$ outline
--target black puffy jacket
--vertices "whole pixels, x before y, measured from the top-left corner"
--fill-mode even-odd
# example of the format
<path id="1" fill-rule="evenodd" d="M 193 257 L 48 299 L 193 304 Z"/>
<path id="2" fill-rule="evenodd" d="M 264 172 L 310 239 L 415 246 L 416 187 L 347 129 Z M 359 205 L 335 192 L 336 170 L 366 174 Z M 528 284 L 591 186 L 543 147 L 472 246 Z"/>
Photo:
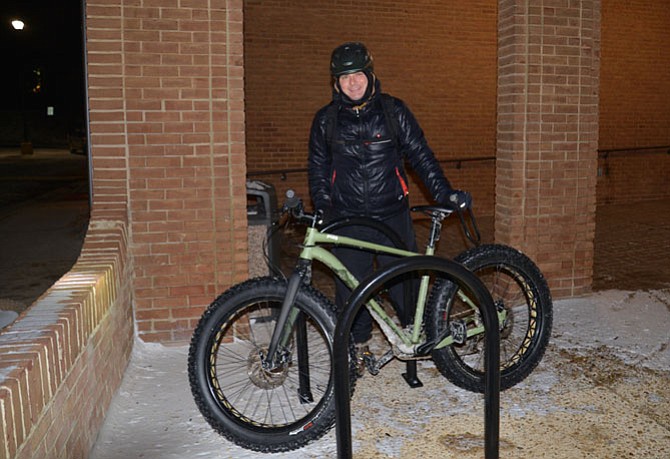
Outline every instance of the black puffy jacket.
<path id="1" fill-rule="evenodd" d="M 379 82 L 375 81 L 377 90 L 368 103 L 358 110 L 343 102 L 342 97 L 334 91 L 332 103 L 317 111 L 310 131 L 308 165 L 310 194 L 315 207 L 334 217 L 343 216 L 366 216 L 383 219 L 398 213 L 407 208 L 408 181 L 403 165 L 405 160 L 418 175 L 437 202 L 446 202 L 451 188 L 432 152 L 417 121 L 404 103 L 399 99 L 384 95 L 392 101 L 390 108 L 397 121 L 395 127 L 398 132 L 393 136 L 394 125 L 386 122 Z M 328 127 L 332 104 L 338 107 L 336 127 Z M 327 138 L 332 133 L 332 142 Z"/>

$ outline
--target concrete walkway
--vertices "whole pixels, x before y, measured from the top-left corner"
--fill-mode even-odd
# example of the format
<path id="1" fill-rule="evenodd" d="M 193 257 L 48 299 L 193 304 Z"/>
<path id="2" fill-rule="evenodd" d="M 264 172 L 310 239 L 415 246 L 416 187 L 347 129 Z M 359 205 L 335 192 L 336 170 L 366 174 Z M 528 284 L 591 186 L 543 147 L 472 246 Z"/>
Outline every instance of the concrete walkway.
<path id="1" fill-rule="evenodd" d="M 501 394 L 500 458 L 625 458 L 666 459 L 670 456 L 670 296 L 668 290 L 644 292 L 605 291 L 583 298 L 555 302 L 555 329 L 547 354 L 537 370 L 523 383 Z M 186 368 L 188 348 L 184 345 L 169 347 L 137 342 L 121 388 L 114 400 L 90 459 L 176 459 L 201 457 L 210 459 L 285 458 L 336 458 L 336 440 L 334 432 L 300 450 L 279 454 L 261 454 L 239 448 L 216 434 L 206 423 L 196 408 L 190 393 Z M 430 361 L 420 362 L 419 375 L 425 387 L 410 390 L 400 375 L 405 369 L 399 361 L 393 361 L 376 376 L 367 375 L 359 381 L 352 402 L 354 458 L 483 458 L 483 397 L 457 388 L 441 377 Z"/>

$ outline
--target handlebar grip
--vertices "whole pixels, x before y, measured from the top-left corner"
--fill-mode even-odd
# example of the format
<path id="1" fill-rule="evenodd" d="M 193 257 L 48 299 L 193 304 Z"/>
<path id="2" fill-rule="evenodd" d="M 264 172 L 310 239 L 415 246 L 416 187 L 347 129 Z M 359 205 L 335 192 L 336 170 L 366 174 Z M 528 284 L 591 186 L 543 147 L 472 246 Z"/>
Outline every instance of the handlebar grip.
<path id="1" fill-rule="evenodd" d="M 297 197 L 293 189 L 288 189 L 286 192 L 286 200 L 284 206 L 287 209 L 294 209 L 299 207 L 301 202 L 301 200 Z"/>

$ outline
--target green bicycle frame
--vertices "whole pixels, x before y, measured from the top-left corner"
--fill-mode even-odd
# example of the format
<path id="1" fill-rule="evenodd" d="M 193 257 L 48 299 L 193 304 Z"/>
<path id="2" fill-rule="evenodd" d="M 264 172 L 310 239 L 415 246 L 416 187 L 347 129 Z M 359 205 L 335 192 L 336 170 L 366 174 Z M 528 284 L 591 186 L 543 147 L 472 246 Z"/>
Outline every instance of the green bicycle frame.
<path id="1" fill-rule="evenodd" d="M 298 258 L 311 261 L 316 260 L 322 263 L 335 273 L 339 279 L 352 290 L 359 285 L 359 280 L 355 278 L 336 256 L 318 244 L 330 244 L 367 250 L 403 257 L 416 256 L 421 254 L 413 252 L 342 236 L 326 233 L 322 233 L 316 229 L 311 227 L 307 229 L 302 250 Z M 415 312 L 414 322 L 411 331 L 411 336 L 400 328 L 386 313 L 379 303 L 372 299 L 368 302 L 368 306 L 394 333 L 405 345 L 409 347 L 419 344 L 423 314 L 425 309 L 426 299 L 428 294 L 429 276 L 423 275 L 421 279 Z M 436 345 L 434 349 L 439 349 L 452 344 L 454 339 L 448 335 Z M 468 330 L 467 336 L 470 337 L 484 332 L 483 324 Z M 459 290 L 458 294 L 461 299 L 474 309 L 477 309 L 473 302 Z M 434 247 L 427 247 L 426 255 L 434 256 Z"/>

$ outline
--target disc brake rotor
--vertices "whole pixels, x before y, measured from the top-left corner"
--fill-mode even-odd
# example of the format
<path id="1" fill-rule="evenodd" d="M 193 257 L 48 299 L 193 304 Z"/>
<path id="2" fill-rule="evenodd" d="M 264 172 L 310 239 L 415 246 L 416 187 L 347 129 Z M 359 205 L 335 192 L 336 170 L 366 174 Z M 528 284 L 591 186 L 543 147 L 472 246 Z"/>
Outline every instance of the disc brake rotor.
<path id="1" fill-rule="evenodd" d="M 267 370 L 262 367 L 262 355 L 264 355 L 268 352 L 260 352 L 257 350 L 252 350 L 248 356 L 247 371 L 249 378 L 253 384 L 262 389 L 273 389 L 282 385 L 287 378 L 289 367 L 288 363 L 283 364 L 272 370 Z"/>

